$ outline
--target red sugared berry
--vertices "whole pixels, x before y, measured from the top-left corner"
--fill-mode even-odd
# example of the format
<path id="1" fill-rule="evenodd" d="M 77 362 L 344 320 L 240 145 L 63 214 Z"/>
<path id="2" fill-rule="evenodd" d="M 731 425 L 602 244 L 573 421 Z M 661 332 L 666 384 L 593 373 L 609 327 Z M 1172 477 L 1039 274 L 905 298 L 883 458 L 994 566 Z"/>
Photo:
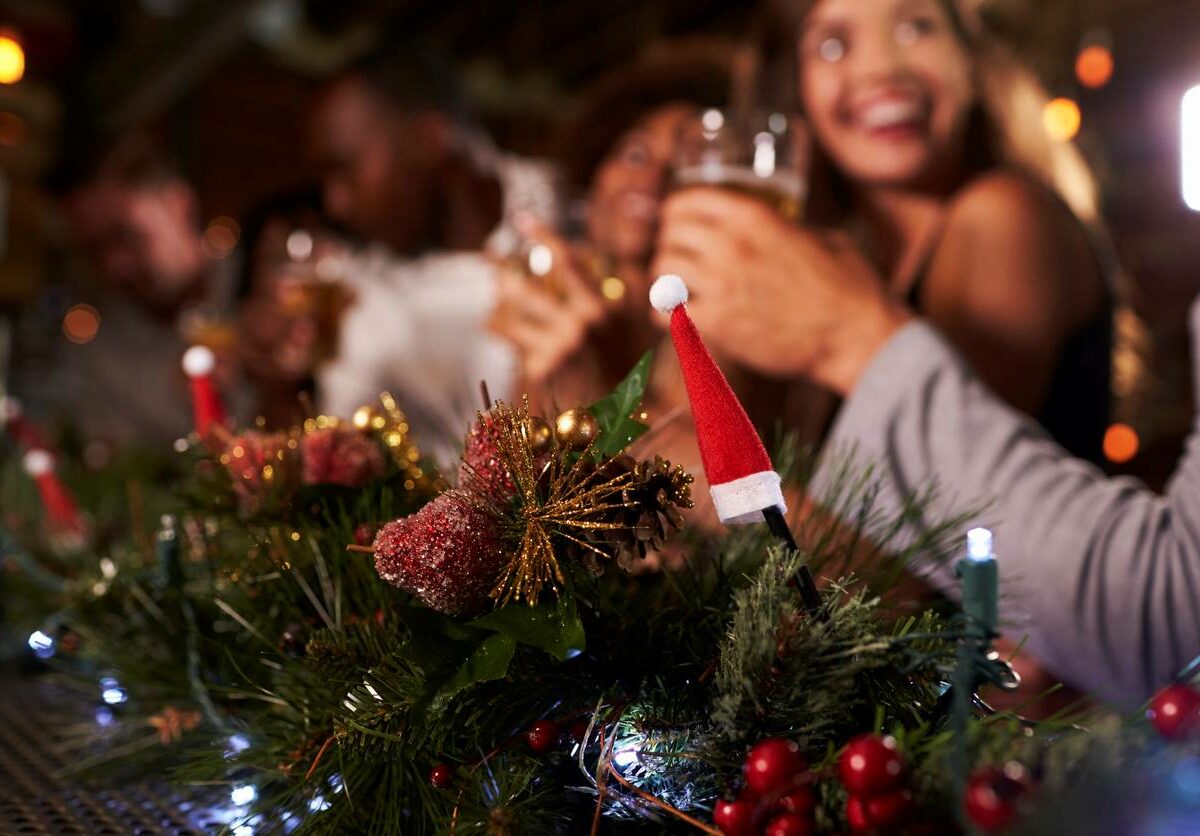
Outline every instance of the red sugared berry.
<path id="1" fill-rule="evenodd" d="M 1200 691 L 1186 684 L 1177 683 L 1168 686 L 1157 693 L 1151 701 L 1147 710 L 1147 717 L 1162 737 L 1174 741 L 1185 739 L 1200 731 Z"/>
<path id="2" fill-rule="evenodd" d="M 809 814 L 815 807 L 815 799 L 812 787 L 808 785 L 803 785 L 790 790 L 779 798 L 775 804 L 775 809 L 788 813 Z"/>
<path id="3" fill-rule="evenodd" d="M 808 836 L 814 831 L 813 821 L 808 817 L 793 813 L 784 813 L 770 820 L 763 832 L 764 836 Z"/>
<path id="4" fill-rule="evenodd" d="M 773 738 L 759 742 L 751 749 L 743 765 L 746 786 L 749 791 L 759 796 L 767 796 L 783 791 L 794 783 L 797 777 L 806 770 L 807 764 L 795 741 Z"/>
<path id="5" fill-rule="evenodd" d="M 539 753 L 548 753 L 557 747 L 561 731 L 559 724 L 551 720 L 542 720 L 533 724 L 527 733 L 527 741 L 531 749 Z"/>
<path id="6" fill-rule="evenodd" d="M 866 797 L 863 802 L 867 818 L 874 828 L 886 831 L 897 827 L 902 824 L 910 817 L 913 807 L 913 796 L 910 790 L 905 789 Z"/>
<path id="7" fill-rule="evenodd" d="M 742 797 L 736 800 L 726 800 L 718 801 L 713 811 L 713 824 L 726 836 L 757 836 L 757 829 L 755 825 L 755 804 L 750 799 Z"/>
<path id="8" fill-rule="evenodd" d="M 969 777 L 964 799 L 964 805 L 968 816 L 977 827 L 988 833 L 1002 830 L 1011 824 L 1017 816 L 1019 800 L 1028 792 L 1031 784 L 1030 777 L 1023 767 L 1014 762 L 1002 767 L 985 767 L 975 770 Z"/>
<path id="9" fill-rule="evenodd" d="M 447 789 L 453 784 L 455 776 L 455 768 L 447 764 L 441 763 L 434 766 L 429 773 L 429 781 L 432 786 L 437 789 Z"/>
<path id="10" fill-rule="evenodd" d="M 895 830 L 905 823 L 911 814 L 913 806 L 913 798 L 910 790 L 899 790 L 871 796 L 852 795 L 848 798 L 846 813 L 850 829 L 855 832 L 867 832 L 886 833 Z"/>
<path id="11" fill-rule="evenodd" d="M 852 832 L 864 832 L 870 830 L 872 826 L 866 812 L 864 799 L 855 795 L 850 795 L 847 801 L 846 814 L 848 824 Z"/>
<path id="12" fill-rule="evenodd" d="M 899 787 L 903 781 L 905 763 L 897 748 L 893 738 L 869 734 L 865 734 L 852 739 L 842 754 L 839 764 L 841 782 L 852 795 L 868 796 L 881 794 Z"/>

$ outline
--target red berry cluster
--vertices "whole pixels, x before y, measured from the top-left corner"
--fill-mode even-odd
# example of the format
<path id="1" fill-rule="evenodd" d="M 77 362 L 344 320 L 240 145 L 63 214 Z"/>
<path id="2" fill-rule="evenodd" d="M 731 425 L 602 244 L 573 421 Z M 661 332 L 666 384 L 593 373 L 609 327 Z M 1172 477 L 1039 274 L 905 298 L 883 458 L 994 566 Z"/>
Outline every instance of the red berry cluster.
<path id="1" fill-rule="evenodd" d="M 865 734 L 852 739 L 843 752 L 839 761 L 839 772 L 842 783 L 849 793 L 846 815 L 851 830 L 858 833 L 885 832 L 897 829 L 910 817 L 913 806 L 913 795 L 906 785 L 906 764 L 893 738 L 870 734 Z"/>
<path id="2" fill-rule="evenodd" d="M 743 764 L 744 788 L 738 799 L 717 802 L 712 821 L 725 836 L 807 836 L 815 830 L 812 817 L 815 801 L 811 785 L 805 782 L 809 775 L 807 763 L 795 742 L 776 738 L 762 740 L 752 748 Z"/>
<path id="3" fill-rule="evenodd" d="M 1159 691 L 1150 702 L 1146 714 L 1151 723 L 1163 738 L 1170 741 L 1180 741 L 1200 734 L 1200 691 L 1190 685 L 1182 683 L 1175 683 Z"/>
<path id="4" fill-rule="evenodd" d="M 523 739 L 532 750 L 540 754 L 546 754 L 555 750 L 559 745 L 562 735 L 562 727 L 555 721 L 547 719 L 535 722 L 523 735 Z M 433 767 L 429 774 L 429 782 L 435 789 L 446 789 L 453 785 L 456 777 L 456 770 L 454 766 L 443 763 L 439 763 Z M 573 736 L 576 732 L 574 725 L 571 730 Z M 582 727 L 586 730 L 586 724 Z"/>
<path id="5" fill-rule="evenodd" d="M 1031 778 L 1023 766 L 1015 762 L 1011 762 L 1002 767 L 993 766 L 976 769 L 969 777 L 964 799 L 965 811 L 972 822 L 985 833 L 1001 832 L 1014 822 L 1019 811 L 1019 804 L 1032 787 Z"/>

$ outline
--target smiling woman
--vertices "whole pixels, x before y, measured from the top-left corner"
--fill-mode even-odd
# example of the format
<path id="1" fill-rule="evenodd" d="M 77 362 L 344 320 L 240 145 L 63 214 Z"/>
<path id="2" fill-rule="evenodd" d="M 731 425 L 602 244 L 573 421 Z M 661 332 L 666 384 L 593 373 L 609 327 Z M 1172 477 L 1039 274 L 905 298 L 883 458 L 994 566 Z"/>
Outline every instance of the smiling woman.
<path id="1" fill-rule="evenodd" d="M 1098 462 L 1109 412 L 1112 292 L 1093 244 L 1097 234 L 1094 186 L 1080 155 L 1070 143 L 1050 139 L 1042 127 L 1042 107 L 1048 98 L 1030 75 L 985 30 L 980 20 L 951 0 L 778 0 L 776 7 L 787 14 L 792 84 L 813 136 L 809 196 L 802 221 L 810 231 L 837 232 L 846 256 L 863 257 L 895 297 L 931 320 L 959 347 L 989 384 L 1014 405 L 1034 415 L 1070 451 Z M 683 274 L 703 298 L 710 276 L 749 275 L 765 285 L 772 271 L 799 269 L 786 241 L 803 233 L 768 224 L 731 221 L 732 208 L 693 193 L 667 203 L 656 271 Z M 720 260 L 737 252 L 736 263 Z"/>

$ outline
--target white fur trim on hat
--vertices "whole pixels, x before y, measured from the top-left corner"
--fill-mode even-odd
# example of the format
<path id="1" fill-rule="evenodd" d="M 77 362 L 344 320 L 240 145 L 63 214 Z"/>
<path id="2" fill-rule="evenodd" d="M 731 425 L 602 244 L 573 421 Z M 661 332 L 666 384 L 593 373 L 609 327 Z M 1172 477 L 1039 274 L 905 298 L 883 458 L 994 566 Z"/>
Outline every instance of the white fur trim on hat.
<path id="1" fill-rule="evenodd" d="M 763 471 L 722 484 L 710 486 L 710 493 L 720 521 L 724 524 L 744 524 L 759 523 L 763 521 L 763 509 L 777 506 L 782 513 L 786 513 L 786 505 L 782 493 L 780 476 L 775 471 Z"/>
<path id="2" fill-rule="evenodd" d="M 649 295 L 652 306 L 660 312 L 669 314 L 678 306 L 686 303 L 689 297 L 688 288 L 680 276 L 672 274 L 665 274 L 658 277 L 652 286 Z"/>

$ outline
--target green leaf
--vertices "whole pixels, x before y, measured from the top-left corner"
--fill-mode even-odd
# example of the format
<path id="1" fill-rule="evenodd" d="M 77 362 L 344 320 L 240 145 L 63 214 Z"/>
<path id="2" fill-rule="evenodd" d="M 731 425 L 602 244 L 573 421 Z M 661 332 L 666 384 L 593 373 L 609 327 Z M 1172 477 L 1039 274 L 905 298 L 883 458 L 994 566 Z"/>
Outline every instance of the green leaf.
<path id="1" fill-rule="evenodd" d="M 650 428 L 632 416 L 641 405 L 647 385 L 654 355 L 653 351 L 648 351 L 635 365 L 628 375 L 609 395 L 593 404 L 590 410 L 598 422 L 599 436 L 591 451 L 598 457 L 616 455 Z"/>
<path id="2" fill-rule="evenodd" d="M 543 603 L 533 607 L 520 604 L 513 604 L 494 611 L 471 622 L 470 626 L 495 631 L 518 642 L 544 650 L 559 660 L 565 660 L 570 652 L 585 649 L 586 636 L 573 599 L 568 595 L 562 595 L 556 604 Z"/>
<path id="3" fill-rule="evenodd" d="M 471 686 L 481 682 L 500 679 L 507 675 L 509 665 L 515 652 L 516 642 L 511 636 L 497 634 L 485 639 L 466 659 L 457 671 L 440 689 L 435 699 L 435 704 L 440 703 L 457 693 Z"/>

